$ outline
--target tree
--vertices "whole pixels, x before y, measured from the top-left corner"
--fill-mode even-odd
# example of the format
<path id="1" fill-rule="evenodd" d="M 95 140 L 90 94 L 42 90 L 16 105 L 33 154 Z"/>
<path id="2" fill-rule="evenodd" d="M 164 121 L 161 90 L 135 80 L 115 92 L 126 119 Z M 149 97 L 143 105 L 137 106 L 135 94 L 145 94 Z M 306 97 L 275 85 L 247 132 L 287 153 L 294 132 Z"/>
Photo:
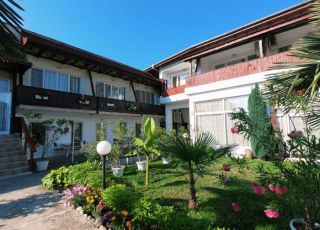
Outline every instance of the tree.
<path id="1" fill-rule="evenodd" d="M 248 104 L 249 119 L 254 123 L 255 135 L 249 135 L 249 138 L 253 152 L 255 156 L 260 158 L 268 156 L 272 154 L 269 149 L 265 147 L 265 142 L 270 146 L 274 146 L 273 130 L 266 109 L 266 105 L 264 97 L 259 88 L 257 83 L 249 95 Z"/>
<path id="2" fill-rule="evenodd" d="M 293 62 L 281 63 L 275 66 L 274 68 L 282 71 L 277 71 L 277 73 L 271 75 L 267 83 L 269 90 L 269 97 L 274 98 L 278 105 L 281 105 L 285 107 L 285 113 L 294 110 L 300 110 L 306 105 L 310 108 L 308 114 L 309 119 L 307 119 L 308 123 L 314 127 L 319 129 L 320 119 L 320 111 L 319 107 L 320 103 L 319 97 L 320 75 L 320 36 L 319 38 L 320 30 L 320 0 L 316 0 L 312 4 L 310 12 L 310 22 L 312 25 L 312 33 L 311 33 L 295 42 L 290 49 L 290 56 L 296 57 L 297 61 Z M 293 97 L 295 96 L 304 96 L 302 101 L 300 97 Z"/>
<path id="3" fill-rule="evenodd" d="M 142 138 L 135 138 L 133 139 L 133 143 L 136 147 L 136 151 L 139 155 L 139 153 L 143 153 L 145 155 L 146 161 L 146 170 L 145 185 L 148 186 L 149 184 L 149 166 L 150 156 L 152 153 L 157 155 L 161 155 L 157 147 L 157 143 L 156 141 L 157 139 L 156 126 L 155 122 L 153 118 L 145 118 L 144 121 L 143 126 L 144 134 Z"/>
<path id="4" fill-rule="evenodd" d="M 23 8 L 13 0 L 1 0 L 0 3 L 0 61 L 5 62 L 9 62 L 9 61 L 21 58 L 23 54 L 20 47 L 20 42 L 18 38 L 15 33 L 19 35 L 21 30 L 23 20 L 15 10 L 14 8 L 16 8 L 23 11 Z"/>
<path id="5" fill-rule="evenodd" d="M 189 209 L 196 209 L 198 205 L 196 194 L 196 190 L 195 186 L 196 182 L 195 175 L 195 171 L 196 169 L 201 176 L 205 169 L 205 165 L 213 162 L 217 162 L 221 157 L 226 155 L 230 150 L 231 146 L 229 146 L 217 149 L 213 147 L 216 143 L 214 138 L 210 133 L 205 133 L 200 135 L 193 141 L 180 135 L 174 137 L 167 135 L 161 142 L 159 146 L 160 151 L 168 153 L 173 157 L 177 159 L 181 163 L 186 164 L 188 169 L 189 197 L 189 201 L 188 205 Z"/>

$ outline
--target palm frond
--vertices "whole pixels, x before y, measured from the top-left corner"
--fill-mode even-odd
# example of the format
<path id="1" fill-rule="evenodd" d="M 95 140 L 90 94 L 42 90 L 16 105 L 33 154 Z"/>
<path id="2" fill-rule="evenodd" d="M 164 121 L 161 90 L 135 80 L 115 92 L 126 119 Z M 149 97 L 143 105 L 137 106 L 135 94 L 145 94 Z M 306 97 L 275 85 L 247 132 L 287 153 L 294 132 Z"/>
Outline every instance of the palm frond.
<path id="1" fill-rule="evenodd" d="M 23 8 L 13 0 L 8 0 L 7 4 L 5 0 L 1 0 L 0 3 L 0 61 L 7 62 L 13 59 L 19 59 L 23 57 L 23 55 L 20 46 L 19 36 L 23 23 L 22 25 L 23 18 L 16 12 L 14 8 L 21 10 L 23 10 Z"/>

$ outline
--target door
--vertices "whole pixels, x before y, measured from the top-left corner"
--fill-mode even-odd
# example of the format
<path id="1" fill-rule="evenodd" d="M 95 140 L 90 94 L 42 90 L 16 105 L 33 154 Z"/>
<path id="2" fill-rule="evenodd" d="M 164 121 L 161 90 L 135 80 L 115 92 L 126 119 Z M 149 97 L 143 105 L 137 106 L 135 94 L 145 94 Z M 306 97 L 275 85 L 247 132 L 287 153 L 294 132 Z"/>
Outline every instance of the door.
<path id="1" fill-rule="evenodd" d="M 6 80 L 0 79 L 0 135 L 3 134 L 9 134 L 10 132 L 10 128 L 11 110 L 11 93 L 9 90 L 9 80 Z"/>

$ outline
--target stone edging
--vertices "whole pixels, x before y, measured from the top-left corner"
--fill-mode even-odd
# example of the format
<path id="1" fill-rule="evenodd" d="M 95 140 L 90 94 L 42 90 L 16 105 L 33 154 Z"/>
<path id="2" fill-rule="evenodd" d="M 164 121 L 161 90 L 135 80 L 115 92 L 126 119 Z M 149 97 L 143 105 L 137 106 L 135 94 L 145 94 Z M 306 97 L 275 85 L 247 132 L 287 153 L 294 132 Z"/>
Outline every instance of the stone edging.
<path id="1" fill-rule="evenodd" d="M 74 210 L 75 210 L 79 213 L 86 219 L 94 226 L 100 230 L 113 230 L 107 228 L 101 224 L 101 218 L 99 217 L 95 218 L 89 215 L 84 213 L 83 208 L 81 206 L 77 207 L 76 207 L 72 205 L 67 206 L 69 207 Z"/>

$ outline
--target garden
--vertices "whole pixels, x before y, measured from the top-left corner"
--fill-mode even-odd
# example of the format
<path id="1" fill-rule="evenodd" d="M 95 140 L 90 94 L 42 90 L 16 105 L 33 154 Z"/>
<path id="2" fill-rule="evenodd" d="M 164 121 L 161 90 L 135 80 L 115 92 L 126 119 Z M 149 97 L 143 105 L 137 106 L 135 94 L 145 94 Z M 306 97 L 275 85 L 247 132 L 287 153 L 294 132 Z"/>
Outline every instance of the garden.
<path id="1" fill-rule="evenodd" d="M 252 153 L 242 157 L 234 157 L 231 153 L 234 146 L 220 146 L 210 133 L 198 133 L 192 139 L 186 130 L 174 131 L 170 134 L 155 125 L 155 121 L 148 116 L 143 119 L 142 135 L 138 137 L 130 135 L 123 121 L 117 122 L 112 130 L 116 141 L 112 147 L 101 141 L 105 139 L 103 130 L 95 142 L 88 146 L 88 162 L 51 171 L 42 181 L 45 188 L 60 191 L 63 195 L 66 204 L 85 214 L 97 226 L 113 229 L 251 229 L 316 229 L 320 227 L 320 141 L 318 132 L 320 121 L 319 98 L 320 73 L 319 64 L 320 56 L 319 51 L 320 41 L 317 35 L 320 31 L 320 4 L 316 1 L 313 5 L 311 19 L 314 26 L 313 34 L 299 40 L 291 47 L 291 54 L 303 60 L 298 63 L 285 63 L 274 67 L 281 70 L 270 76 L 262 91 L 258 84 L 253 88 L 248 101 L 248 109 L 238 108 L 229 116 L 236 124 L 229 130 L 235 135 L 244 135 L 250 142 Z M 286 133 L 275 124 L 270 115 L 278 110 L 286 113 L 293 112 L 302 118 L 305 128 Z M 105 189 L 102 185 L 103 177 L 101 160 L 98 153 L 103 152 L 102 146 L 111 151 L 108 157 L 112 165 L 106 172 Z M 139 157 L 137 164 L 125 166 L 121 164 L 121 159 L 125 154 Z"/>

